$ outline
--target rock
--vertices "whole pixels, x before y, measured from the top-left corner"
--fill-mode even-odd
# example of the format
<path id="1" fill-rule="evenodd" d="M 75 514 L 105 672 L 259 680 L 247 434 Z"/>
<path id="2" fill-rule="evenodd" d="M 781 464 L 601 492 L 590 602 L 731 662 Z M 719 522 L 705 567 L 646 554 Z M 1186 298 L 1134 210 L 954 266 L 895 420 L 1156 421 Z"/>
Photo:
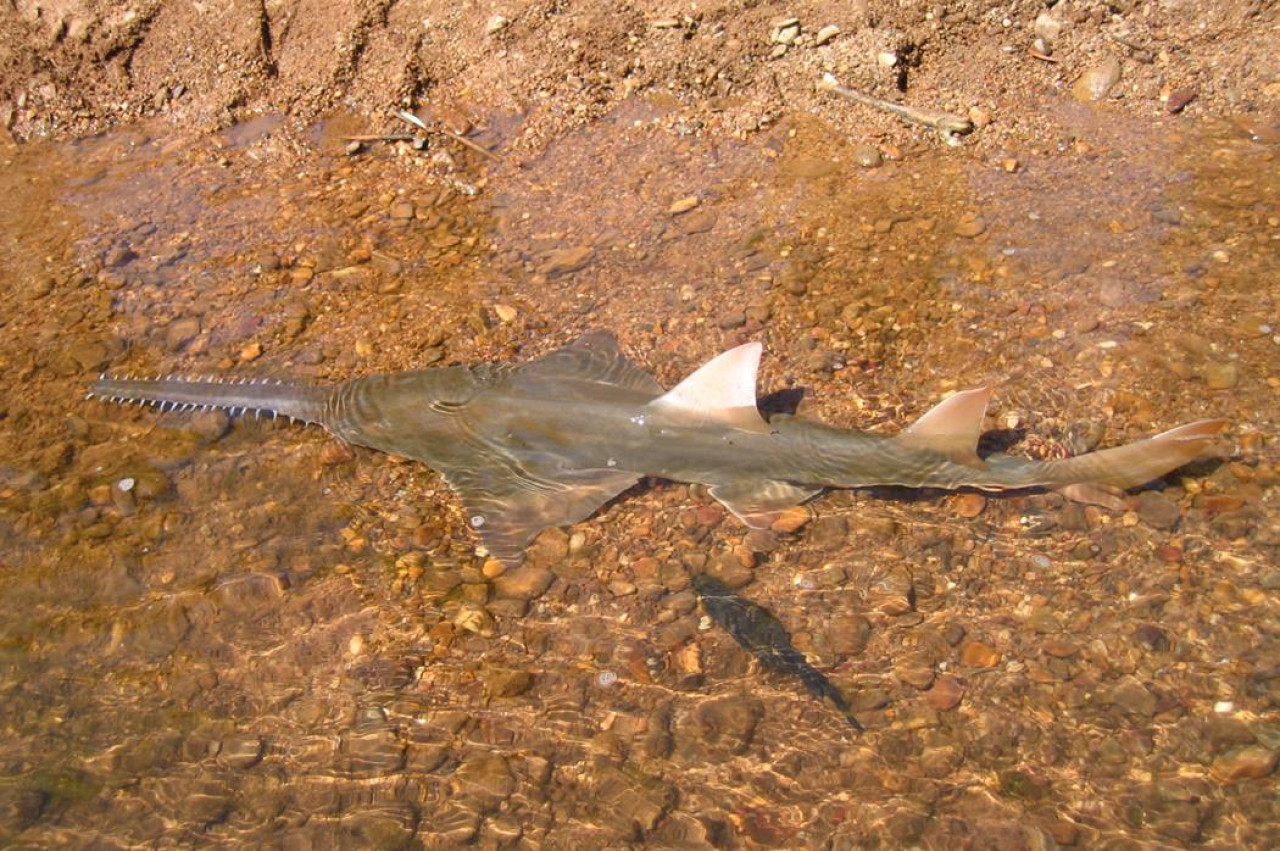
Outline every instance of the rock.
<path id="1" fill-rule="evenodd" d="M 370 261 L 373 267 L 386 274 L 393 276 L 400 275 L 404 269 L 403 261 L 393 255 L 383 251 L 373 251 L 370 256 Z"/>
<path id="2" fill-rule="evenodd" d="M 814 519 L 811 511 L 803 506 L 793 506 L 783 510 L 775 521 L 771 524 L 770 529 L 775 532 L 784 533 L 794 533 Z"/>
<path id="3" fill-rule="evenodd" d="M 1053 611 L 1045 606 L 1035 606 L 1026 619 L 1025 624 L 1029 629 L 1041 634 L 1056 633 L 1061 629 L 1061 625 Z"/>
<path id="4" fill-rule="evenodd" d="M 1156 697 L 1140 682 L 1132 676 L 1125 676 L 1111 691 L 1111 701 L 1116 705 L 1130 714 L 1149 717 L 1155 714 L 1157 703 Z"/>
<path id="5" fill-rule="evenodd" d="M 962 700 L 964 693 L 964 689 L 959 680 L 951 676 L 941 676 L 936 679 L 932 687 L 925 695 L 925 701 L 934 709 L 938 711 L 948 711 L 956 707 Z"/>
<path id="6" fill-rule="evenodd" d="M 250 768 L 261 760 L 265 750 L 265 744 L 261 738 L 251 735 L 239 735 L 223 741 L 218 757 L 221 762 L 233 768 L 242 769 Z"/>
<path id="7" fill-rule="evenodd" d="M 1275 768 L 1280 751 L 1271 750 L 1261 745 L 1254 745 L 1229 752 L 1215 759 L 1210 770 L 1211 775 L 1221 783 L 1228 784 L 1251 779 L 1260 779 L 1270 775 Z"/>
<path id="8" fill-rule="evenodd" d="M 821 46 L 826 44 L 836 37 L 841 31 L 838 26 L 831 24 L 823 27 L 817 32 L 814 38 L 814 42 L 815 46 Z"/>
<path id="9" fill-rule="evenodd" d="M 545 593 L 556 576 L 546 568 L 526 565 L 525 566 L 513 568 L 497 578 L 493 582 L 494 593 L 503 598 L 515 600 L 535 600 Z"/>
<path id="10" fill-rule="evenodd" d="M 527 671 L 497 668 L 491 668 L 483 674 L 484 691 L 487 696 L 493 698 L 506 698 L 518 696 L 526 692 L 533 686 L 534 676 Z"/>
<path id="11" fill-rule="evenodd" d="M 540 270 L 543 274 L 553 277 L 578 271 L 588 263 L 593 255 L 593 249 L 589 246 L 581 245 L 572 247 L 554 250 L 547 254 Z"/>
<path id="12" fill-rule="evenodd" d="M 229 431 L 231 424 L 231 417 L 225 410 L 217 409 L 212 409 L 198 412 L 192 415 L 188 426 L 190 430 L 205 440 L 211 442 L 219 440 Z"/>
<path id="13" fill-rule="evenodd" d="M 1121 63 L 1115 56 L 1109 55 L 1089 69 L 1077 80 L 1072 89 L 1072 96 L 1082 102 L 1098 101 L 1106 98 L 1121 78 Z"/>
<path id="14" fill-rule="evenodd" d="M 108 251 L 103 260 L 103 265 L 108 268 L 116 268 L 125 265 L 137 259 L 138 255 L 132 250 L 128 246 L 117 244 Z"/>
<path id="15" fill-rule="evenodd" d="M 770 38 L 773 43 L 784 46 L 788 46 L 794 43 L 801 33 L 801 26 L 798 18 L 791 17 L 776 21 L 771 31 Z"/>
<path id="16" fill-rule="evenodd" d="M 668 213 L 672 215 L 678 215 L 694 209 L 700 204 L 700 199 L 696 196 L 687 196 L 672 203 L 668 209 Z"/>
<path id="17" fill-rule="evenodd" d="M 1165 106 L 1166 110 L 1169 114 L 1179 114 L 1198 97 L 1198 90 L 1190 88 L 1182 88 L 1169 93 Z"/>
<path id="18" fill-rule="evenodd" d="M 810 525 L 807 541 L 820 549 L 829 550 L 836 549 L 844 544 L 848 535 L 848 524 L 843 516 L 835 515 L 828 515 L 818 518 Z"/>
<path id="19" fill-rule="evenodd" d="M 1211 362 L 1204 365 L 1203 370 L 1204 380 L 1210 389 L 1220 390 L 1233 388 L 1237 385 L 1239 378 L 1239 366 L 1234 360 L 1224 362 Z"/>
<path id="20" fill-rule="evenodd" d="M 1158 627 L 1148 624 L 1137 626 L 1132 635 L 1133 640 L 1146 649 L 1155 652 L 1165 652 L 1170 649 L 1171 644 L 1166 633 Z"/>
<path id="21" fill-rule="evenodd" d="M 1079 647 L 1072 643 L 1056 639 L 1048 639 L 1042 646 L 1045 653 L 1052 657 L 1062 659 L 1075 657 L 1079 652 Z"/>
<path id="22" fill-rule="evenodd" d="M 475 752 L 468 755 L 452 776 L 450 783 L 453 793 L 463 802 L 479 804 L 476 808 L 482 810 L 495 806 L 510 795 L 515 788 L 516 782 L 505 758 L 495 753 Z"/>
<path id="23" fill-rule="evenodd" d="M 734 553 L 726 552 L 719 555 L 707 566 L 706 573 L 723 583 L 728 587 L 735 590 L 751 583 L 754 579 L 754 571 L 749 567 L 743 565 L 741 561 Z"/>
<path id="24" fill-rule="evenodd" d="M 110 356 L 105 346 L 100 343 L 92 341 L 81 341 L 72 344 L 67 351 L 67 355 L 78 368 L 85 372 L 96 373 L 101 371 L 106 365 Z"/>
<path id="25" fill-rule="evenodd" d="M 1234 540 L 1248 537 L 1256 527 L 1259 519 L 1258 509 L 1247 507 L 1239 510 L 1225 512 L 1213 518 L 1210 525 L 1215 533 L 1225 538 Z"/>
<path id="26" fill-rule="evenodd" d="M 921 770 L 928 778 L 940 779 L 949 776 L 964 761 L 963 753 L 957 748 L 948 746 L 927 748 L 920 754 L 919 763 Z"/>
<path id="27" fill-rule="evenodd" d="M 1047 12 L 1042 12 L 1036 18 L 1033 25 L 1033 31 L 1036 36 L 1050 42 L 1056 40 L 1063 30 L 1063 22 Z"/>
<path id="28" fill-rule="evenodd" d="M 514 307 L 504 304 L 497 304 L 492 308 L 495 314 L 501 323 L 505 324 L 509 324 L 517 318 L 518 312 Z"/>
<path id="29" fill-rule="evenodd" d="M 802 571 L 796 574 L 792 581 L 796 587 L 805 590 L 829 590 L 842 586 L 846 579 L 846 572 L 840 564 L 827 564 L 820 568 Z"/>
<path id="30" fill-rule="evenodd" d="M 929 687 L 934 681 L 936 674 L 932 668 L 916 666 L 918 667 L 905 667 L 901 670 L 895 670 L 895 674 L 900 681 L 919 690 L 923 690 Z"/>
<path id="31" fill-rule="evenodd" d="M 960 649 L 960 664 L 969 667 L 987 668 L 992 667 L 999 663 L 1002 657 L 1000 653 L 989 645 L 981 641 L 971 640 L 963 644 Z"/>
<path id="32" fill-rule="evenodd" d="M 987 502 L 985 497 L 977 493 L 961 493 L 953 497 L 952 502 L 953 508 L 958 516 L 964 518 L 975 518 L 984 511 Z"/>
<path id="33" fill-rule="evenodd" d="M 136 499 L 150 500 L 165 496 L 171 491 L 171 483 L 168 477 L 161 471 L 152 467 L 144 467 L 133 472 L 132 478 L 134 482 L 132 493 Z"/>
<path id="34" fill-rule="evenodd" d="M 487 20 L 484 31 L 488 35 L 493 35 L 498 33 L 504 29 L 509 25 L 509 20 L 501 14 L 494 14 Z"/>
<path id="35" fill-rule="evenodd" d="M 691 731 L 704 745 L 736 755 L 745 752 L 752 740 L 757 726 L 764 714 L 763 704 L 756 698 L 734 695 L 702 702 L 693 712 Z"/>
<path id="36" fill-rule="evenodd" d="M 376 729 L 352 734 L 344 739 L 341 746 L 342 758 L 339 763 L 344 770 L 352 774 L 362 776 L 384 776 L 400 770 L 404 766 L 406 746 L 398 740 L 394 732 L 386 729 Z"/>
<path id="37" fill-rule="evenodd" d="M 868 643 L 872 630 L 872 625 L 869 619 L 859 614 L 836 614 L 829 620 L 827 628 L 827 639 L 832 652 L 843 657 L 853 656 L 862 652 Z"/>
<path id="38" fill-rule="evenodd" d="M 557 527 L 550 527 L 538 535 L 526 550 L 526 562 L 531 567 L 548 567 L 559 564 L 567 558 L 569 553 L 569 536 L 564 530 Z"/>
<path id="39" fill-rule="evenodd" d="M 1138 496 L 1136 510 L 1139 517 L 1146 525 L 1156 529 L 1170 530 L 1176 527 L 1181 518 L 1181 512 L 1177 503 L 1157 491 L 1145 491 Z"/>
<path id="40" fill-rule="evenodd" d="M 360 847 L 386 849 L 412 847 L 412 842 L 415 838 L 418 817 L 414 808 L 407 803 L 393 804 L 385 803 L 348 812 L 342 815 L 340 823 L 344 833 L 351 838 L 347 841 Z"/>
<path id="41" fill-rule="evenodd" d="M 1246 722 L 1237 717 L 1226 717 L 1219 715 L 1212 715 L 1205 720 L 1203 736 L 1215 753 L 1251 746 L 1257 743 L 1257 739 Z"/>
<path id="42" fill-rule="evenodd" d="M 636 593 L 638 589 L 635 584 L 619 579 L 614 579 L 609 582 L 607 587 L 612 594 L 617 597 L 621 597 L 630 596 Z"/>
<path id="43" fill-rule="evenodd" d="M 872 569 L 869 576 L 864 575 L 860 581 L 855 572 L 853 578 L 855 585 L 861 581 L 866 587 L 867 603 L 879 612 L 896 617 L 904 615 L 914 610 L 914 585 L 911 572 L 901 564 Z"/>
<path id="44" fill-rule="evenodd" d="M 717 326 L 724 330 L 730 330 L 743 327 L 746 323 L 747 319 L 745 312 L 738 310 L 732 310 L 721 315 L 716 321 Z"/>
<path id="45" fill-rule="evenodd" d="M 249 343 L 241 348 L 237 355 L 237 360 L 242 363 L 252 362 L 262 355 L 263 349 L 261 343 L 255 341 Z"/>
<path id="46" fill-rule="evenodd" d="M 863 168 L 877 168 L 883 164 L 883 155 L 879 149 L 873 145 L 863 144 L 859 144 L 854 147 L 852 153 L 854 162 Z"/>
<path id="47" fill-rule="evenodd" d="M 708 232 L 714 227 L 718 220 L 718 214 L 711 210 L 703 210 L 683 216 L 679 219 L 678 230 L 679 234 L 686 236 Z"/>
<path id="48" fill-rule="evenodd" d="M 191 317 L 176 320 L 167 326 L 165 332 L 165 344 L 167 349 L 172 352 L 178 352 L 200 334 L 201 328 L 199 319 Z"/>
<path id="49" fill-rule="evenodd" d="M 987 225 L 983 217 L 974 213 L 969 213 L 962 216 L 954 227 L 954 233 L 963 238 L 974 238 L 985 232 Z"/>
<path id="50" fill-rule="evenodd" d="M 1274 329 L 1272 325 L 1263 315 L 1247 315 L 1237 320 L 1235 327 L 1236 331 L 1244 337 L 1253 338 L 1270 335 Z"/>

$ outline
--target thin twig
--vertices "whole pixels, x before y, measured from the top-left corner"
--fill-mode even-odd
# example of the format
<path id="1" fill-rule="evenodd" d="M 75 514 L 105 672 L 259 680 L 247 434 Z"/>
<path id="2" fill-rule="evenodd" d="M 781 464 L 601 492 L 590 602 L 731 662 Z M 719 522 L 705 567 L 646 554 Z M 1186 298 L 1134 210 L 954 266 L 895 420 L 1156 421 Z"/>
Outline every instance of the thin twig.
<path id="1" fill-rule="evenodd" d="M 348 142 L 388 142 L 411 141 L 415 138 L 412 134 L 392 134 L 390 135 L 364 135 L 342 136 L 341 139 Z"/>
<path id="2" fill-rule="evenodd" d="M 441 126 L 434 131 L 430 128 L 417 116 L 405 110 L 399 110 L 395 114 L 403 120 L 427 132 L 440 132 L 457 142 L 486 157 L 500 162 L 501 157 L 459 134 Z"/>

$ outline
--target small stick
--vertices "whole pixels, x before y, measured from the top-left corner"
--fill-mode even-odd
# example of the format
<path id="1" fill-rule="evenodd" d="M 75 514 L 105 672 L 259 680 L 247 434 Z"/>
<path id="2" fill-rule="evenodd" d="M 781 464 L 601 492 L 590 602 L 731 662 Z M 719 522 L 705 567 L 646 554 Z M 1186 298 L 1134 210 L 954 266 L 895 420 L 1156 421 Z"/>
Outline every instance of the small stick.
<path id="1" fill-rule="evenodd" d="M 818 85 L 819 89 L 831 92 L 859 103 L 889 112 L 907 121 L 930 127 L 938 131 L 949 145 L 959 145 L 957 136 L 969 133 L 974 129 L 972 122 L 967 118 L 943 111 L 907 106 L 887 101 L 841 85 L 833 74 L 824 74 Z"/>
<path id="2" fill-rule="evenodd" d="M 411 134 L 392 134 L 390 135 L 364 135 L 342 136 L 341 139 L 348 142 L 387 142 L 412 141 L 415 137 Z"/>
<path id="3" fill-rule="evenodd" d="M 437 130 L 457 142 L 486 157 L 500 162 L 501 157 L 459 134 L 445 128 L 441 127 Z M 395 114 L 403 120 L 427 132 L 433 132 L 422 120 L 412 113 L 405 110 L 399 110 Z"/>

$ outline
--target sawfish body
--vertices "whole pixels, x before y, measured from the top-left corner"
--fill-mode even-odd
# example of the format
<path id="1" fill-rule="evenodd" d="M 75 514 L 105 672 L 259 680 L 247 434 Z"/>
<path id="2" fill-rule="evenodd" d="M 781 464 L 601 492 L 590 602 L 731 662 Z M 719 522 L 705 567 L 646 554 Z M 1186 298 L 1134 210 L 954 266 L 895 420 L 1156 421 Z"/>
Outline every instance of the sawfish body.
<path id="1" fill-rule="evenodd" d="M 622 354 L 611 334 L 594 333 L 540 359 L 521 365 L 459 366 L 371 376 L 324 387 L 264 382 L 226 383 L 214 380 L 99 378 L 89 396 L 186 409 L 212 407 L 285 416 L 320 425 L 345 441 L 417 460 L 440 472 L 464 503 L 469 523 L 493 557 L 510 562 L 519 560 L 528 541 L 545 527 L 579 522 L 644 476 L 707 484 L 711 494 L 751 527 L 768 527 L 780 513 L 826 488 L 880 485 L 997 490 L 1056 487 L 1072 498 L 1119 506 L 1114 490 L 1142 485 L 1198 457 L 1226 423 L 1220 420 L 1196 422 L 1133 444 L 1058 461 L 1032 461 L 1002 454 L 979 460 L 976 449 L 990 392 L 982 389 L 954 394 L 897 436 L 868 435 L 790 416 L 775 416 L 766 423 L 756 408 L 755 386 L 761 346 L 753 342 L 721 354 L 669 392 Z"/>

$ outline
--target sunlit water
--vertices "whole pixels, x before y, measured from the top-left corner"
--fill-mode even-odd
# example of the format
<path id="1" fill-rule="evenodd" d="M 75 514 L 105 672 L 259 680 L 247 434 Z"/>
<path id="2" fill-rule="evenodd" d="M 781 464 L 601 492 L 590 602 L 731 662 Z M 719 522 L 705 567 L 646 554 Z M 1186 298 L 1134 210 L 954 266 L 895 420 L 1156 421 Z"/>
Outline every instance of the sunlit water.
<path id="1" fill-rule="evenodd" d="M 0 562 L 1 840 L 22 845 L 222 844 L 615 847 L 642 839 L 657 847 L 935 845 L 1034 847 L 1119 840 L 1264 845 L 1275 839 L 1278 721 L 1276 511 L 1278 174 L 1276 149 L 1227 124 L 1185 134 L 1134 126 L 1078 106 L 1062 111 L 1058 138 L 990 160 L 939 148 L 867 171 L 854 164 L 853 145 L 812 119 L 790 119 L 745 141 L 699 137 L 670 103 L 638 100 L 526 161 L 491 163 L 459 148 L 372 147 L 354 158 L 341 153 L 353 118 L 305 131 L 265 118 L 210 140 L 151 126 L 73 144 L 5 149 L 0 214 Z M 1080 451 L 1212 415 L 1233 421 L 1224 459 L 1195 466 L 1123 516 L 1035 495 L 989 501 L 897 493 L 830 493 L 812 503 L 818 518 L 795 533 L 749 534 L 696 487 L 646 482 L 577 527 L 543 535 L 523 568 L 503 574 L 477 557 L 456 501 L 433 472 L 296 427 L 112 407 L 82 397 L 99 370 L 328 380 L 439 363 L 524 360 L 600 327 L 668 386 L 713 354 L 749 338 L 765 342 L 761 392 L 804 388 L 803 413 L 850 427 L 893 430 L 957 387 L 995 386 L 995 443 L 1035 455 Z M 700 612 L 687 576 L 703 568 L 730 578 L 791 628 L 795 644 L 849 696 L 866 736 L 787 678 L 764 673 Z M 499 148 L 512 119 L 496 118 L 482 142 Z"/>

